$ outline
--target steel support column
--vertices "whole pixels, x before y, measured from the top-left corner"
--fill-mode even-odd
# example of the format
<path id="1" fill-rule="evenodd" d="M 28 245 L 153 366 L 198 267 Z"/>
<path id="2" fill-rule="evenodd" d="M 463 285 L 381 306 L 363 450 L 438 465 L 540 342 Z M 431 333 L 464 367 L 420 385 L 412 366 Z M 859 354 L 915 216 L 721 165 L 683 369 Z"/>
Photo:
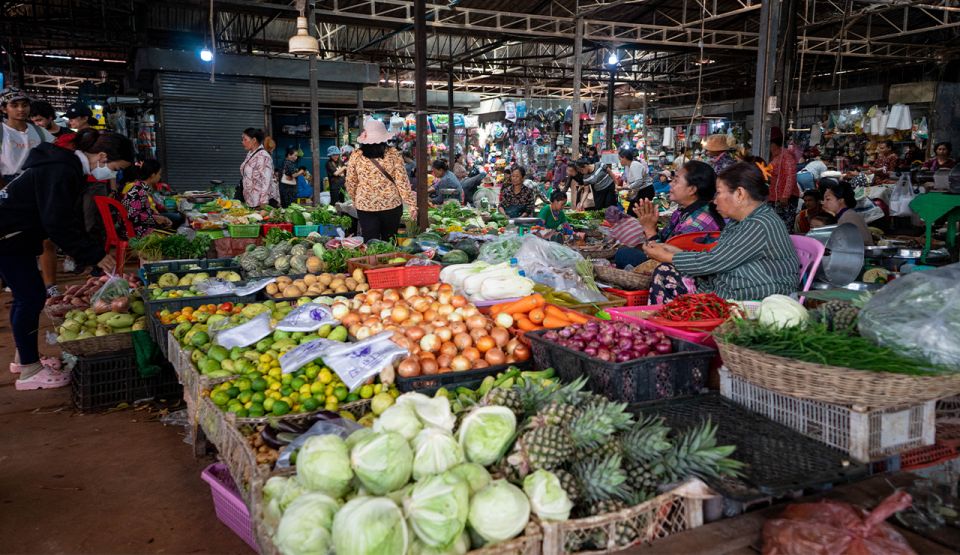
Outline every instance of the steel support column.
<path id="1" fill-rule="evenodd" d="M 453 66 L 451 65 L 448 72 L 447 104 L 448 114 L 448 153 L 447 157 L 449 171 L 452 171 L 455 162 L 456 142 L 454 119 L 454 79 Z"/>
<path id="2" fill-rule="evenodd" d="M 416 210 L 419 229 L 424 230 L 428 227 L 428 202 L 427 171 L 428 161 L 426 140 L 427 136 L 427 44 L 426 21 L 426 0 L 415 0 L 414 5 L 415 65 L 415 111 L 417 135 L 416 147 L 417 203 Z"/>
<path id="3" fill-rule="evenodd" d="M 762 3 L 760 18 L 760 27 L 754 102 L 754 118 L 752 140 L 752 154 L 767 159 L 769 155 L 769 136 L 770 124 L 767 112 L 768 100 L 773 90 L 775 69 L 777 38 L 782 0 L 767 0 Z"/>
<path id="4" fill-rule="evenodd" d="M 606 150 L 616 150 L 614 139 L 614 100 L 616 71 L 617 69 L 614 63 L 610 68 L 610 76 L 607 89 L 606 125 Z"/>
<path id="5" fill-rule="evenodd" d="M 583 31 L 583 20 L 579 17 L 576 22 L 574 49 L 573 104 L 572 108 L 573 112 L 572 117 L 572 135 L 571 156 L 574 161 L 580 157 L 580 118 L 582 102 L 580 96 L 581 89 L 582 69 Z"/>
<path id="6" fill-rule="evenodd" d="M 314 206 L 320 206 L 320 196 L 323 186 L 323 182 L 321 174 L 319 139 L 318 79 L 317 55 L 312 53 L 309 57 L 308 68 L 310 99 L 310 145 L 312 165 L 312 185 Z M 315 22 L 314 13 L 315 2 L 311 0 L 308 4 L 308 21 Z M 308 32 L 313 36 L 313 25 L 308 25 Z"/>

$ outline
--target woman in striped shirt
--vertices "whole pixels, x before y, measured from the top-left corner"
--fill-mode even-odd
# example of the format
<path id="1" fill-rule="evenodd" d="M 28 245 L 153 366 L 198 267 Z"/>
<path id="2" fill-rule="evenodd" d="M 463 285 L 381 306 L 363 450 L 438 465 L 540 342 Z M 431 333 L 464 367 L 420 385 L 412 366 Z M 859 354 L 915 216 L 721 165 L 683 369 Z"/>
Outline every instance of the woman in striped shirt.
<path id="1" fill-rule="evenodd" d="M 663 262 L 655 271 L 650 293 L 650 304 L 662 304 L 681 294 L 692 292 L 713 292 L 726 299 L 741 300 L 760 300 L 772 294 L 788 294 L 796 291 L 799 284 L 799 261 L 787 231 L 774 209 L 767 204 L 769 189 L 762 171 L 754 164 L 738 163 L 719 174 L 715 203 L 720 214 L 731 220 L 723 230 L 715 248 L 708 252 L 683 252 L 672 246 L 656 243 L 646 243 L 644 250 L 648 257 Z"/>

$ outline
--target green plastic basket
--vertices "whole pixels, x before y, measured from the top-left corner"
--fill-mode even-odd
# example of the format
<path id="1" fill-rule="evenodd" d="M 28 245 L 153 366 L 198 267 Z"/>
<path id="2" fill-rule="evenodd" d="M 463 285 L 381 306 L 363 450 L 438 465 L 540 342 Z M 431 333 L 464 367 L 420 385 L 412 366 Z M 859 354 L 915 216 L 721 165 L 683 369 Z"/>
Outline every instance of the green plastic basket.
<path id="1" fill-rule="evenodd" d="M 293 229 L 295 237 L 307 237 L 310 233 L 318 231 L 320 226 L 316 225 L 295 225 Z"/>
<path id="2" fill-rule="evenodd" d="M 213 240 L 223 238 L 225 235 L 223 229 L 219 229 L 215 230 L 197 230 L 196 233 L 197 236 L 204 235 L 208 236 Z"/>
<path id="3" fill-rule="evenodd" d="M 242 225 L 229 225 L 228 230 L 230 237 L 237 238 L 255 238 L 259 237 L 261 228 L 260 224 L 244 224 Z"/>

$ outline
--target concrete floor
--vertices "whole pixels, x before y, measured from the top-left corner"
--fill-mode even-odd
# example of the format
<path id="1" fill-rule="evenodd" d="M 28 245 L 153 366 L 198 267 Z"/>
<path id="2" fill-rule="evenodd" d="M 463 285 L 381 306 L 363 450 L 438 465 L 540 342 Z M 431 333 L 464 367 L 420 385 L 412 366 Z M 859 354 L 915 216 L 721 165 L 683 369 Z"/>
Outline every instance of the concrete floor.
<path id="1" fill-rule="evenodd" d="M 8 317 L 11 297 L 9 292 L 0 294 L 0 452 L 0 553 L 216 553 L 249 554 L 252 550 L 216 518 L 209 487 L 199 474 L 213 459 L 197 460 L 192 457 L 192 448 L 183 442 L 183 428 L 163 426 L 156 410 L 129 409 L 97 414 L 79 414 L 71 405 L 69 387 L 54 390 L 16 391 L 8 366 L 15 353 Z M 44 345 L 40 348 L 47 355 L 58 354 L 58 348 Z M 51 326 L 43 315 L 41 337 Z M 61 276 L 61 284 L 79 281 L 74 277 Z"/>

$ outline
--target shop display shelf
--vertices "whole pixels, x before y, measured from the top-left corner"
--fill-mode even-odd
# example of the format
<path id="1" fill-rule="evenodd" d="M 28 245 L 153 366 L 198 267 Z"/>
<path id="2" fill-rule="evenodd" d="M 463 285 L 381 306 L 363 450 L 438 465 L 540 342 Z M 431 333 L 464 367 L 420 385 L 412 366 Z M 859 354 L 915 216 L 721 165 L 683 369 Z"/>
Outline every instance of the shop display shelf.
<path id="1" fill-rule="evenodd" d="M 554 368 L 562 382 L 570 382 L 581 376 L 588 377 L 586 387 L 613 400 L 632 403 L 700 393 L 704 389 L 711 360 L 715 354 L 714 350 L 692 343 L 671 338 L 674 352 L 666 355 L 646 357 L 621 363 L 607 362 L 547 340 L 542 337 L 548 330 L 526 332 L 525 337 L 530 341 L 533 360 L 536 368 Z"/>
<path id="2" fill-rule="evenodd" d="M 900 408 L 869 410 L 859 407 L 838 405 L 788 396 L 756 385 L 721 368 L 720 373 L 720 395 L 754 412 L 761 414 L 806 436 L 846 452 L 859 462 L 872 462 L 913 449 L 934 444 L 935 436 L 934 401 Z"/>
<path id="3" fill-rule="evenodd" d="M 182 398 L 182 390 L 173 368 L 168 363 L 161 364 L 159 374 L 149 378 L 141 377 L 137 363 L 135 352 L 131 349 L 104 355 L 78 358 L 77 364 L 73 371 L 71 389 L 73 405 L 82 412 L 113 408 L 122 403 L 129 403 L 150 398 L 172 400 Z"/>
<path id="4" fill-rule="evenodd" d="M 868 475 L 868 465 L 858 462 L 839 450 L 805 436 L 762 415 L 750 411 L 716 393 L 636 404 L 631 408 L 636 412 L 664 417 L 666 425 L 678 432 L 690 429 L 708 420 L 717 425 L 717 445 L 736 445 L 736 450 L 730 457 L 746 464 L 738 478 L 709 479 L 705 480 L 714 490 L 731 499 L 744 502 L 767 496 L 776 498 L 807 489 L 821 489 L 861 479 Z"/>
<path id="5" fill-rule="evenodd" d="M 250 517 L 249 511 L 241 496 L 227 467 L 221 463 L 215 463 L 202 470 L 201 478 L 210 485 L 215 511 L 219 520 L 229 528 L 255 551 L 259 551 Z"/>

